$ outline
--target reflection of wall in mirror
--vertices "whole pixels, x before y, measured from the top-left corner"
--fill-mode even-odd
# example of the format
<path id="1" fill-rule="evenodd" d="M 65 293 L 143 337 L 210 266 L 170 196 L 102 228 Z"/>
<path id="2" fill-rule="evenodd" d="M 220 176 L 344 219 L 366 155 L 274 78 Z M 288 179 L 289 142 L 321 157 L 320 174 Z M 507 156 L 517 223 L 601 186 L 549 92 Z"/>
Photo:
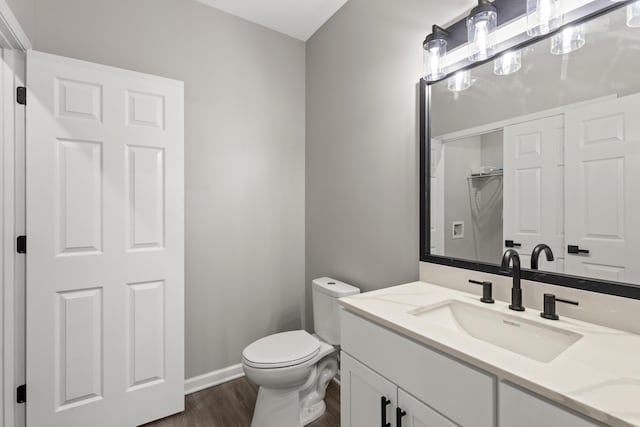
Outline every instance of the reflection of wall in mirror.
<path id="1" fill-rule="evenodd" d="M 640 29 L 627 27 L 625 7 L 597 18 L 587 25 L 586 44 L 580 49 L 567 55 L 550 55 L 550 40 L 544 39 L 522 50 L 522 68 L 516 73 L 500 76 L 494 74 L 494 65 L 492 61 L 470 69 L 473 85 L 465 91 L 453 93 L 448 90 L 446 79 L 433 85 L 430 111 L 432 136 L 437 136 L 534 113 L 610 95 L 623 97 L 640 92 L 640 74 L 637 69 L 640 40 Z"/>
<path id="2" fill-rule="evenodd" d="M 444 150 L 444 214 L 446 229 L 451 230 L 454 223 L 463 221 L 466 225 L 464 238 L 454 238 L 450 233 L 445 236 L 444 252 L 446 256 L 492 263 L 497 263 L 500 259 L 502 247 L 502 177 L 470 179 L 471 171 L 482 166 L 502 167 L 502 132 L 477 136 L 446 142 Z"/>

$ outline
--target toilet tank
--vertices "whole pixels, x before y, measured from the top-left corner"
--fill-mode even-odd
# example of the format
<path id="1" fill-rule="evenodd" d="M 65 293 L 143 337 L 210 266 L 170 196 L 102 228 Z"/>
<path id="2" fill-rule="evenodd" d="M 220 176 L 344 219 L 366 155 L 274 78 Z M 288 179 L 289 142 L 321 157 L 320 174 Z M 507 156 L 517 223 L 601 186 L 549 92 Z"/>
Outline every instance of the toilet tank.
<path id="1" fill-rule="evenodd" d="M 329 344 L 334 345 L 340 345 L 340 319 L 338 299 L 360 293 L 359 289 L 355 287 L 339 281 L 326 277 L 313 280 L 312 285 L 313 313 L 315 333 L 323 340 Z"/>

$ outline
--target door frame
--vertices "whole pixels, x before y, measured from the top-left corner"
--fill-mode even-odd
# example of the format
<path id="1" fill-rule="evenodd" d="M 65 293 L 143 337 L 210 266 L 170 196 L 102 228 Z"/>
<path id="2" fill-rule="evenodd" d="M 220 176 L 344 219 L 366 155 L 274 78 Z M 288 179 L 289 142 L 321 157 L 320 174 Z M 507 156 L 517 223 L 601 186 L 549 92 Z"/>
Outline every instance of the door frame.
<path id="1" fill-rule="evenodd" d="M 0 135 L 0 242 L 0 263 L 2 270 L 0 277 L 0 307 L 3 314 L 0 318 L 0 375 L 3 385 L 0 389 L 0 424 L 9 427 L 24 427 L 25 418 L 19 414 L 15 396 L 17 383 L 25 378 L 25 351 L 14 353 L 16 340 L 24 343 L 24 304 L 16 300 L 14 292 L 17 288 L 25 289 L 25 274 L 16 274 L 18 269 L 25 269 L 24 259 L 19 263 L 15 253 L 15 238 L 18 226 L 24 227 L 25 212 L 24 199 L 25 193 L 24 180 L 17 179 L 17 173 L 23 173 L 25 168 L 16 164 L 16 146 L 24 143 L 25 128 L 24 107 L 15 102 L 15 88 L 18 82 L 25 82 L 25 66 L 16 64 L 24 59 L 22 54 L 33 46 L 5 0 L 0 0 L 0 101 L 0 120 L 2 124 Z"/>

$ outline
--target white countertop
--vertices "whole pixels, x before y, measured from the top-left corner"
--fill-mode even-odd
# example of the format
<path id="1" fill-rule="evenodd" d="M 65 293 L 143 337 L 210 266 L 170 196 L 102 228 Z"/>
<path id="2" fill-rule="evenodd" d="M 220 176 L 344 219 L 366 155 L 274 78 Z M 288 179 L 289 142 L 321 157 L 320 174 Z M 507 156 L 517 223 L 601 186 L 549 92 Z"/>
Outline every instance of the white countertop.
<path id="1" fill-rule="evenodd" d="M 341 299 L 340 303 L 347 310 L 486 371 L 571 409 L 612 426 L 640 426 L 640 335 L 617 330 L 576 320 L 562 316 L 562 305 L 557 305 L 561 320 L 551 321 L 540 318 L 538 310 L 530 309 L 520 313 L 509 310 L 507 303 L 497 301 L 493 305 L 482 304 L 477 296 L 443 287 L 421 282 L 416 282 Z M 449 300 L 457 300 L 538 322 L 581 334 L 582 338 L 549 363 L 542 363 L 499 347 L 437 325 L 408 313 L 414 309 L 440 303 Z"/>

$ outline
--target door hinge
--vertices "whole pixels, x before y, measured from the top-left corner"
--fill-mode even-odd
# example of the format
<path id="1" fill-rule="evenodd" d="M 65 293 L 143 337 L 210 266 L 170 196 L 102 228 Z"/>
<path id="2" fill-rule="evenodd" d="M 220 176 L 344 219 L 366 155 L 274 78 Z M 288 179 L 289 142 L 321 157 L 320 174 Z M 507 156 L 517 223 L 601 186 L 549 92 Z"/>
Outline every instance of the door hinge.
<path id="1" fill-rule="evenodd" d="M 22 105 L 26 105 L 27 101 L 27 94 L 26 87 L 20 86 L 16 88 L 16 95 L 17 103 Z"/>
<path id="2" fill-rule="evenodd" d="M 19 404 L 26 403 L 26 384 L 24 384 L 17 387 L 16 396 L 16 402 Z"/>
<path id="3" fill-rule="evenodd" d="M 17 253 L 22 254 L 26 254 L 27 248 L 27 236 L 23 235 L 17 237 L 16 249 Z"/>

